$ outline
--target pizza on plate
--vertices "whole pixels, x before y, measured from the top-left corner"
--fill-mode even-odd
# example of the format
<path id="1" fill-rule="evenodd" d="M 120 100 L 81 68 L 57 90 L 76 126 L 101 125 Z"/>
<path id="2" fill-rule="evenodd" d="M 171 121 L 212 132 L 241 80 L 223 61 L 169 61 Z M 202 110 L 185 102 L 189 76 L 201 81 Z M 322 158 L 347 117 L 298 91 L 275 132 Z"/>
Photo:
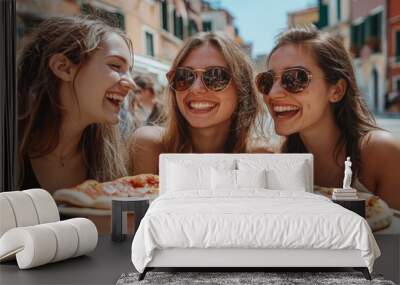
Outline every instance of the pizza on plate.
<path id="1" fill-rule="evenodd" d="M 142 174 L 140 175 L 123 177 L 112 181 L 101 183 L 95 180 L 88 180 L 72 188 L 60 189 L 54 192 L 53 196 L 56 202 L 60 204 L 65 204 L 69 206 L 111 210 L 111 202 L 114 197 L 148 197 L 151 199 L 157 197 L 159 192 L 159 176 L 152 174 Z"/>

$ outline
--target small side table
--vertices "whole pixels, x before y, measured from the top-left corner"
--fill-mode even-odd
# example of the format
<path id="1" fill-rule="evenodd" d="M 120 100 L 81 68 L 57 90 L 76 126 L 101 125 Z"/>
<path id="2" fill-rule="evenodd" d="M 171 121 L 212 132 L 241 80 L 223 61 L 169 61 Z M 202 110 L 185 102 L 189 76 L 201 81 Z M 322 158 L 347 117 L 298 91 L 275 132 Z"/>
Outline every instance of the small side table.
<path id="1" fill-rule="evenodd" d="M 122 241 L 126 238 L 127 230 L 127 212 L 133 212 L 135 215 L 135 220 L 134 235 L 137 229 L 149 206 L 149 198 L 143 197 L 126 197 L 116 198 L 118 197 L 112 199 L 112 241 Z"/>
<path id="2" fill-rule="evenodd" d="M 332 199 L 333 202 L 340 205 L 345 208 L 354 212 L 358 214 L 362 217 L 365 218 L 365 214 L 366 202 L 364 199 L 350 200 L 336 200 Z"/>

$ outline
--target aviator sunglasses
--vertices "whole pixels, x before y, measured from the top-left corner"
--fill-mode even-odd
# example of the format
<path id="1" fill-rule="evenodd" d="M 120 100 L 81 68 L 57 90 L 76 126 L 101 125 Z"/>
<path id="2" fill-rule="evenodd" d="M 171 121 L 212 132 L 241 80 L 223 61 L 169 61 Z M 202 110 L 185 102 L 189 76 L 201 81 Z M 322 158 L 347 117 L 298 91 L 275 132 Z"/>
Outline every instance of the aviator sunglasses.
<path id="1" fill-rule="evenodd" d="M 274 83 L 275 79 L 280 79 L 280 84 L 282 88 L 291 93 L 299 93 L 305 90 L 309 85 L 311 81 L 312 77 L 311 72 L 304 68 L 298 67 L 293 68 L 289 68 L 282 72 L 280 76 L 274 74 L 271 70 L 261 73 L 256 76 L 256 84 L 258 91 L 264 95 L 269 95 Z"/>
<path id="2" fill-rule="evenodd" d="M 210 91 L 217 92 L 222 91 L 227 88 L 232 78 L 231 74 L 227 68 L 220 66 L 211 66 L 204 69 L 194 69 L 187 67 L 179 67 L 167 73 L 167 78 L 169 82 L 169 86 L 176 91 L 186 91 L 193 85 L 197 78 L 198 74 L 200 74 L 202 82 L 206 88 Z"/>

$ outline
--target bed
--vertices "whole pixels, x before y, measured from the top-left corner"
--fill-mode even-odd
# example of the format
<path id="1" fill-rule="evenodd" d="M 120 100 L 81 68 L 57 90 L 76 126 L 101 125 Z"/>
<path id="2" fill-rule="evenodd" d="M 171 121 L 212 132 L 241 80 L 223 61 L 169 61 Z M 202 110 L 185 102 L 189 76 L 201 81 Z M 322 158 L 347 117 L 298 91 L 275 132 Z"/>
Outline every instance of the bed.
<path id="1" fill-rule="evenodd" d="M 366 220 L 323 196 L 313 194 L 313 157 L 309 154 L 161 154 L 160 159 L 160 196 L 152 202 L 136 233 L 132 245 L 132 262 L 140 274 L 139 279 L 143 279 L 148 271 L 156 268 L 211 267 L 236 268 L 240 270 L 244 268 L 299 267 L 351 267 L 362 271 L 366 278 L 370 279 L 374 261 L 381 254 Z"/>

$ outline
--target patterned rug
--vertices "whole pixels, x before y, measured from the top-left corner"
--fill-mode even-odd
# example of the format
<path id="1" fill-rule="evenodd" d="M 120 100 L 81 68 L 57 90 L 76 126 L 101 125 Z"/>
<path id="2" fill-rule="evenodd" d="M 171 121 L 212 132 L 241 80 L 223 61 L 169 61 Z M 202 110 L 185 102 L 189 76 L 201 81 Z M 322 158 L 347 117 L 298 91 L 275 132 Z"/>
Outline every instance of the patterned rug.
<path id="1" fill-rule="evenodd" d="M 372 281 L 366 280 L 361 272 L 148 272 L 144 280 L 138 281 L 139 273 L 132 273 L 122 274 L 116 285 L 129 285 L 138 284 L 142 285 L 149 284 L 155 284 L 159 285 L 168 284 L 177 285 L 196 284 L 231 285 L 235 284 L 239 285 L 248 284 L 288 285 L 307 284 L 326 284 L 330 285 L 337 284 L 343 285 L 347 284 L 352 285 L 363 284 L 396 285 L 392 281 L 384 280 L 382 276 L 371 274 Z"/>

